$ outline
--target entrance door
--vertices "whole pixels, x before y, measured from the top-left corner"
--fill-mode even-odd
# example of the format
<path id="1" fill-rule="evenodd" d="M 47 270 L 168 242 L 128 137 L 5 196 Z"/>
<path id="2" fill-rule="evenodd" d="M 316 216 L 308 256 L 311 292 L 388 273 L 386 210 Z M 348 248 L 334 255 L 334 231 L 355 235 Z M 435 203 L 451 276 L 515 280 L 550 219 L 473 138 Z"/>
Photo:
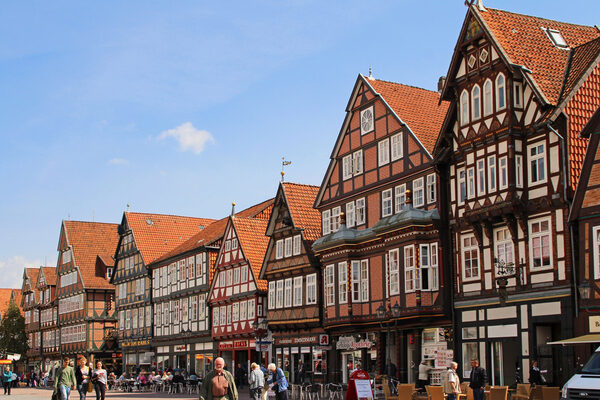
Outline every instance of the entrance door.
<path id="1" fill-rule="evenodd" d="M 518 366 L 520 351 L 519 343 L 515 341 L 493 341 L 491 347 L 491 368 L 490 379 L 492 385 L 509 386 L 516 382 L 516 373 Z"/>
<path id="2" fill-rule="evenodd" d="M 348 383 L 348 379 L 350 375 L 355 369 L 360 368 L 362 363 L 361 356 L 361 351 L 354 351 L 352 352 L 346 352 L 342 353 L 342 365 L 343 371 L 342 369 L 343 374 L 342 375 L 343 383 Z"/>

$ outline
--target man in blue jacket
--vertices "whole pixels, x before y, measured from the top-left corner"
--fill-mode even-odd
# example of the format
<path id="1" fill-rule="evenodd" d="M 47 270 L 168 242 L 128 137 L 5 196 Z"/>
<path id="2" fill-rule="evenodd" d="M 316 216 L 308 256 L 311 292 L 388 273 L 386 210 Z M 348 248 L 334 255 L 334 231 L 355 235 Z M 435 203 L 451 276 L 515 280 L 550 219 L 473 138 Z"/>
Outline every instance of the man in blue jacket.
<path id="1" fill-rule="evenodd" d="M 277 368 L 275 364 L 272 363 L 268 365 L 268 370 L 272 373 L 272 377 L 267 382 L 267 384 L 273 384 L 272 390 L 276 392 L 276 400 L 288 400 L 288 395 L 287 390 L 289 385 L 282 369 L 281 368 Z"/>

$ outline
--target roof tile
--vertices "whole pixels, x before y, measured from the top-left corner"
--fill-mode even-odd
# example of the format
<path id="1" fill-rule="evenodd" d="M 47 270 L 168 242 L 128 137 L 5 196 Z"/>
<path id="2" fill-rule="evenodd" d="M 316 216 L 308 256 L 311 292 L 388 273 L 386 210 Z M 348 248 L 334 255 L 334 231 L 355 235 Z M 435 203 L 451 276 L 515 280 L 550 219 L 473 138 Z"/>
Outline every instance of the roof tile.
<path id="1" fill-rule="evenodd" d="M 252 218 L 244 218 L 234 217 L 232 219 L 238 240 L 245 257 L 249 262 L 252 270 L 259 290 L 263 291 L 267 291 L 267 280 L 258 279 L 263 262 L 269 239 L 265 234 L 268 223 L 268 220 Z"/>
<path id="2" fill-rule="evenodd" d="M 317 186 L 287 182 L 283 182 L 283 187 L 290 212 L 296 228 L 304 229 L 304 237 L 308 242 L 313 241 L 321 237 L 321 213 L 313 207 L 317 195 L 320 188 Z"/>

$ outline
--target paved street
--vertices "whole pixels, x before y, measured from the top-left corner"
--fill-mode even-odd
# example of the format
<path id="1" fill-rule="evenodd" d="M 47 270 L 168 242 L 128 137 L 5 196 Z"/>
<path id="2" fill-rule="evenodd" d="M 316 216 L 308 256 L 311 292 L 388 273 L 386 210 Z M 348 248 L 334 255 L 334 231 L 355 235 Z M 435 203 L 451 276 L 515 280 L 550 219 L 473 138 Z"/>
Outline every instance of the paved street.
<path id="1" fill-rule="evenodd" d="M 149 399 L 172 398 L 183 400 L 189 400 L 198 399 L 197 395 L 190 395 L 162 393 L 143 392 L 141 393 L 125 393 L 118 391 L 112 391 L 106 393 L 106 399 L 114 400 L 137 399 Z M 50 399 L 52 393 L 50 389 L 26 388 L 15 388 L 11 394 L 11 398 L 34 400 L 46 400 Z M 240 400 L 249 400 L 249 395 L 246 387 L 240 393 Z M 71 400 L 78 400 L 80 395 L 76 392 L 71 395 Z M 86 399 L 95 400 L 95 393 L 89 393 Z M 0 394 L 0 397 L 7 397 L 9 396 L 4 396 Z"/>

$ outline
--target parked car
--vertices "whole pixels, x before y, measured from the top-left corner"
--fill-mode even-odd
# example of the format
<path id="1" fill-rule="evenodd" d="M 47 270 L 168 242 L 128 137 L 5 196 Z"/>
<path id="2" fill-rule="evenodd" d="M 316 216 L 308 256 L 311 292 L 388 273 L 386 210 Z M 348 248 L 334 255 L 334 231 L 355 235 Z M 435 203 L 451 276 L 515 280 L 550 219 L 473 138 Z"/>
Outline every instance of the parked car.
<path id="1" fill-rule="evenodd" d="M 562 399 L 575 399 L 600 400 L 600 347 L 598 347 L 592 355 L 581 371 L 572 376 L 564 385 L 562 391 Z"/>

